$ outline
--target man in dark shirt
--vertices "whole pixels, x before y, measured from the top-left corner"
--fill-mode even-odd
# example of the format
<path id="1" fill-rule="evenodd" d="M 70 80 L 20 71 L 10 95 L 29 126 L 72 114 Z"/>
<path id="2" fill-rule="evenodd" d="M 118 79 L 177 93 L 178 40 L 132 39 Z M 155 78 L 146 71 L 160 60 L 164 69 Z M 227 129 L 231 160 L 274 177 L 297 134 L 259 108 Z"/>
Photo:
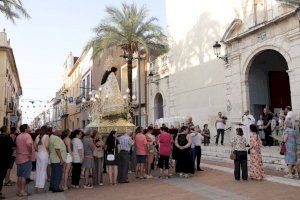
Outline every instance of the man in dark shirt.
<path id="1" fill-rule="evenodd" d="M 264 130 L 265 134 L 266 146 L 273 146 L 273 138 L 271 137 L 272 133 L 271 126 L 272 119 L 273 117 L 270 111 L 266 108 L 264 108 L 263 113 Z"/>
<path id="2" fill-rule="evenodd" d="M 6 126 L 2 126 L 0 130 L 1 131 L 0 136 L 0 164 L 0 199 L 4 199 L 4 195 L 3 197 L 2 192 L 3 181 L 6 175 L 6 174 L 11 162 L 13 149 L 13 143 L 11 139 L 7 134 L 7 128 Z"/>

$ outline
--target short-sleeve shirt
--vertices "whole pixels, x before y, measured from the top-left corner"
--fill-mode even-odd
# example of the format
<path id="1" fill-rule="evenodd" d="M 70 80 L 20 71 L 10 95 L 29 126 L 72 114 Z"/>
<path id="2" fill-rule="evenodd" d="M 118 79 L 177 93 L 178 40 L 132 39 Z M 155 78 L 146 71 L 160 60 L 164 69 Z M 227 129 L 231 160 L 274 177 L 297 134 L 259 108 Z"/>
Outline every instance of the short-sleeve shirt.
<path id="1" fill-rule="evenodd" d="M 145 144 L 147 144 L 147 140 L 145 135 L 141 133 L 138 133 L 135 137 L 136 154 L 137 155 L 147 155 L 147 150 Z"/>
<path id="2" fill-rule="evenodd" d="M 76 163 L 81 163 L 81 158 L 79 154 L 79 152 L 80 148 L 83 152 L 83 145 L 82 141 L 78 138 L 74 138 L 72 141 L 73 153 L 73 162 Z"/>
<path id="3" fill-rule="evenodd" d="M 232 144 L 233 150 L 240 151 L 244 151 L 248 150 L 246 148 L 247 142 L 245 137 L 237 135 L 238 136 L 234 136 L 232 140 Z"/>
<path id="4" fill-rule="evenodd" d="M 28 133 L 21 133 L 16 139 L 16 164 L 20 164 L 25 163 L 33 159 L 33 153 L 34 152 L 33 141 L 31 137 Z M 30 145 L 32 146 L 32 152 L 29 152 L 27 146 Z"/>
<path id="5" fill-rule="evenodd" d="M 217 129 L 225 129 L 224 119 L 223 121 L 223 119 L 218 117 L 217 119 L 216 126 Z"/>
<path id="6" fill-rule="evenodd" d="M 66 146 L 61 138 L 57 136 L 52 134 L 50 137 L 49 148 L 50 155 L 50 159 L 51 163 L 60 163 L 60 160 L 55 150 L 58 149 L 60 150 L 62 158 L 64 161 L 66 158 Z"/>
<path id="7" fill-rule="evenodd" d="M 92 143 L 93 143 L 92 139 L 89 137 L 85 137 L 83 138 L 83 142 L 84 156 L 87 157 L 92 157 L 93 155 Z"/>
<path id="8" fill-rule="evenodd" d="M 159 154 L 163 156 L 170 156 L 172 151 L 172 143 L 173 139 L 171 135 L 170 134 L 166 132 L 162 132 L 158 137 L 159 147 Z"/>

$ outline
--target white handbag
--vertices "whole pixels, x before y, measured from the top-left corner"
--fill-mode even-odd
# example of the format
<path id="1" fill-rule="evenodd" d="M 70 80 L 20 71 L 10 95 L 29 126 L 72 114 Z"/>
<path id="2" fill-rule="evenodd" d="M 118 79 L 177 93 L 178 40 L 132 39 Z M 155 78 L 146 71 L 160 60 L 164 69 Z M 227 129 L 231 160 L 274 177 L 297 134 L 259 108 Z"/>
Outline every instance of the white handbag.
<path id="1" fill-rule="evenodd" d="M 114 161 L 115 159 L 115 154 L 116 142 L 116 138 L 115 140 L 115 144 L 113 152 L 113 154 L 111 154 L 111 153 L 107 155 L 107 161 Z"/>
<path id="2" fill-rule="evenodd" d="M 107 157 L 107 161 L 114 161 L 115 159 L 115 155 L 113 154 L 108 154 Z"/>

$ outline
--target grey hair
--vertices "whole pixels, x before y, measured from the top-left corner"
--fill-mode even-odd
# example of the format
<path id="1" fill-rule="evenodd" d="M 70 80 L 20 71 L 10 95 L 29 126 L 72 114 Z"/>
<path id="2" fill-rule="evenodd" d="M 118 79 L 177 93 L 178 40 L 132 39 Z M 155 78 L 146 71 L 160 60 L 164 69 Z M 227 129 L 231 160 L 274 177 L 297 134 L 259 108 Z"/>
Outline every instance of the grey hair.
<path id="1" fill-rule="evenodd" d="M 92 130 L 91 128 L 87 127 L 84 129 L 84 132 L 87 136 L 87 134 L 91 134 Z"/>
<path id="2" fill-rule="evenodd" d="M 289 128 L 293 128 L 293 124 L 291 119 L 289 118 L 287 118 L 284 123 L 285 127 Z"/>

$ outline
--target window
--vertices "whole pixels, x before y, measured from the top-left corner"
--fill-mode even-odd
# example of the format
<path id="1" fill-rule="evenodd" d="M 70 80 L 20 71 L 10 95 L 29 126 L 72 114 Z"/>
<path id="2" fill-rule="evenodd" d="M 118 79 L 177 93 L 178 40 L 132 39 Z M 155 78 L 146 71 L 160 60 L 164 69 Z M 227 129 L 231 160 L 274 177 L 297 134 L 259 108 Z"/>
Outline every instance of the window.
<path id="1" fill-rule="evenodd" d="M 254 21 L 255 25 L 265 22 L 267 19 L 267 5 L 266 0 L 254 0 Z"/>
<path id="2" fill-rule="evenodd" d="M 86 93 L 85 86 L 85 79 L 83 79 L 81 89 L 83 97 L 87 98 L 86 97 Z"/>
<path id="3" fill-rule="evenodd" d="M 86 86 L 88 93 L 91 89 L 90 82 L 90 73 L 87 77 Z"/>

